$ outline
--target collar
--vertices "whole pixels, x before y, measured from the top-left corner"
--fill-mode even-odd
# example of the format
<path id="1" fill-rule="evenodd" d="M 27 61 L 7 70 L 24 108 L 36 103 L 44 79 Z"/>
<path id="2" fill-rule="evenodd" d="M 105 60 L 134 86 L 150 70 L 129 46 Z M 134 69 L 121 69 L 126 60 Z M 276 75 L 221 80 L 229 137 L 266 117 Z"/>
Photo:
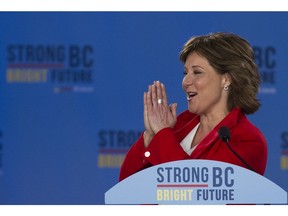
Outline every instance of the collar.
<path id="1" fill-rule="evenodd" d="M 230 111 L 230 113 L 217 125 L 216 125 L 214 129 L 199 143 L 197 147 L 193 152 L 191 156 L 195 158 L 205 149 L 212 144 L 215 140 L 219 138 L 218 129 L 219 131 L 220 127 L 225 126 L 229 128 L 232 128 L 237 122 L 240 117 L 244 115 L 240 108 L 235 108 Z M 183 127 L 178 130 L 175 131 L 177 138 L 179 142 L 180 143 L 185 137 L 200 121 L 200 117 L 194 114 L 189 117 L 191 118 L 189 122 Z M 187 114 L 185 110 L 186 116 Z"/>
<path id="2" fill-rule="evenodd" d="M 238 108 L 234 108 L 216 127 L 199 143 L 197 148 L 195 149 L 191 155 L 191 157 L 196 158 L 209 146 L 213 144 L 219 137 L 218 130 L 221 128 L 219 127 L 225 126 L 229 128 L 229 129 L 233 127 L 237 122 L 240 117 L 244 115 L 242 111 Z"/>

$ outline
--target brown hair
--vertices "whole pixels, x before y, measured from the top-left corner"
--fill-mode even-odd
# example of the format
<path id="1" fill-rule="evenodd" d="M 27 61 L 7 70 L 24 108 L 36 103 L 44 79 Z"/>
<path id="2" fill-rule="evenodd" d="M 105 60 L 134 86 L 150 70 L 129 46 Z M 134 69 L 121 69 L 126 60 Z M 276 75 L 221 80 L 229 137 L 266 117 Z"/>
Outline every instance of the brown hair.
<path id="1" fill-rule="evenodd" d="M 240 107 L 244 113 L 251 114 L 257 111 L 261 105 L 257 97 L 258 89 L 261 82 L 261 78 L 257 66 L 254 61 L 254 53 L 252 48 L 246 40 L 236 34 L 228 33 L 212 33 L 204 36 L 192 37 L 184 46 L 180 55 L 180 60 L 185 63 L 188 56 L 189 55 L 194 52 L 201 56 L 206 58 L 212 67 L 220 74 L 228 74 L 231 82 L 229 88 L 228 105 L 228 109 L 231 110 L 236 107 Z"/>

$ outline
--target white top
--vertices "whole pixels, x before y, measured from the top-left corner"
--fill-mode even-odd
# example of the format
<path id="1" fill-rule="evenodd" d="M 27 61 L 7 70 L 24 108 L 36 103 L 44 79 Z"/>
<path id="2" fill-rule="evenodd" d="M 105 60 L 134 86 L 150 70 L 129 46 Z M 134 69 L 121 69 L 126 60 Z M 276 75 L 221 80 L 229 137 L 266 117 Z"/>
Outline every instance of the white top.
<path id="1" fill-rule="evenodd" d="M 199 122 L 187 135 L 181 142 L 180 144 L 184 151 L 189 155 L 191 155 L 194 150 L 197 146 L 198 144 L 192 148 L 191 147 L 192 140 L 193 140 L 197 130 L 200 124 Z"/>

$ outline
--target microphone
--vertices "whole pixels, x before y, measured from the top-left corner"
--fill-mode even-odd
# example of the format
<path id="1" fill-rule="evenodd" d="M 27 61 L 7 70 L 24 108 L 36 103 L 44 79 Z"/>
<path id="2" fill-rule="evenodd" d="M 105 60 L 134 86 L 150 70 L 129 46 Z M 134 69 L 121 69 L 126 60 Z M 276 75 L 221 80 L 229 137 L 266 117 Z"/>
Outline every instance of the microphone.
<path id="1" fill-rule="evenodd" d="M 232 148 L 229 143 L 229 141 L 231 137 L 229 128 L 225 126 L 222 126 L 218 131 L 219 136 L 221 140 L 225 142 L 227 146 L 234 155 L 244 164 L 245 164 L 247 168 L 255 172 L 254 170 L 242 157 L 233 149 Z"/>
<path id="2" fill-rule="evenodd" d="M 226 143 L 228 143 L 230 139 L 230 131 L 228 127 L 224 126 L 223 126 L 219 129 L 218 134 L 219 132 L 219 136 L 221 139 L 222 140 Z"/>

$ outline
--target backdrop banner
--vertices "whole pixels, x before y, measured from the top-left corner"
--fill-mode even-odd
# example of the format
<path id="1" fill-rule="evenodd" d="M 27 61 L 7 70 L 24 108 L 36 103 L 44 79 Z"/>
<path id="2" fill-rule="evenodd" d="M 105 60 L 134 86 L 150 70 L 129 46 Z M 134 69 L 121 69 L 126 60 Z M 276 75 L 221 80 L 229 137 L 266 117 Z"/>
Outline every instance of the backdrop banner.
<path id="1" fill-rule="evenodd" d="M 262 83 L 258 95 L 262 105 L 256 113 L 247 117 L 264 133 L 268 143 L 268 162 L 264 176 L 288 192 L 288 105 L 286 101 L 288 97 L 288 42 L 288 13 L 284 12 L 0 12 L 0 194 L 0 204 L 104 204 L 104 193 L 118 183 L 119 169 L 128 150 L 144 130 L 143 115 L 143 94 L 154 81 L 159 80 L 165 84 L 169 103 L 178 102 L 177 115 L 187 109 L 187 101 L 181 85 L 184 71 L 179 55 L 184 44 L 190 37 L 215 32 L 233 32 L 247 39 L 251 44 L 255 52 L 255 59 L 262 77 Z"/>

